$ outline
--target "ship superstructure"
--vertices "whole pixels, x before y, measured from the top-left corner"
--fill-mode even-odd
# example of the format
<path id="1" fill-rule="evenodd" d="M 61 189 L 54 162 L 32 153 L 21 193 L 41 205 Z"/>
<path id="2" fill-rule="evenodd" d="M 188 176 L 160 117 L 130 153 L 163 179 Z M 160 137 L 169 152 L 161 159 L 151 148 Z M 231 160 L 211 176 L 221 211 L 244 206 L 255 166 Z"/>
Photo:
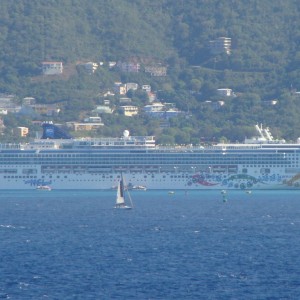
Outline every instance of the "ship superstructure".
<path id="1" fill-rule="evenodd" d="M 38 186 L 48 185 L 55 189 L 110 189 L 117 186 L 121 173 L 126 177 L 127 183 L 133 186 L 144 186 L 148 189 L 277 189 L 285 189 L 298 188 L 300 184 L 300 143 L 290 144 L 280 141 L 274 141 L 272 135 L 258 126 L 262 133 L 259 138 L 248 139 L 242 144 L 221 144 L 206 146 L 156 146 L 154 136 L 136 137 L 130 136 L 128 131 L 124 131 L 123 138 L 77 139 L 64 138 L 56 139 L 49 139 L 46 134 L 44 139 L 40 139 L 28 144 L 18 145 L 9 144 L 0 146 L 0 189 L 34 189 Z M 51 128 L 44 128 L 44 134 L 48 129 L 52 136 Z"/>

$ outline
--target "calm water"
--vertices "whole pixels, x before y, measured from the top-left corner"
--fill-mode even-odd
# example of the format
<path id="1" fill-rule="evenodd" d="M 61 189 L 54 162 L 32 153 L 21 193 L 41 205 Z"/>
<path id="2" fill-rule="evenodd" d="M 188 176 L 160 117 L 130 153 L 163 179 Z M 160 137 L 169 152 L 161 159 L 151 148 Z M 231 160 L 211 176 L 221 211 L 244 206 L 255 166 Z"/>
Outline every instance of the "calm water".
<path id="1" fill-rule="evenodd" d="M 300 299 L 300 192 L 284 191 L 255 191 L 250 195 L 240 191 L 228 192 L 228 200 L 225 204 L 219 191 L 207 192 L 177 192 L 173 195 L 163 192 L 132 192 L 136 208 L 131 211 L 113 210 L 115 192 L 37 191 L 26 192 L 0 192 L 0 299 L 187 299 Z"/>

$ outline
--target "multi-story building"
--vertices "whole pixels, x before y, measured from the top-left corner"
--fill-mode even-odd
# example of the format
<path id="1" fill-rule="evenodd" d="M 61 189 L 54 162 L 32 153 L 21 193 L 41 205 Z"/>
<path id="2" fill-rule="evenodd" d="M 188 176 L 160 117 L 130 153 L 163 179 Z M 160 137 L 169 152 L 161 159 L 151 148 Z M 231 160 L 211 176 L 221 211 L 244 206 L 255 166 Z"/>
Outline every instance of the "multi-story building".
<path id="1" fill-rule="evenodd" d="M 130 105 L 126 105 L 124 106 L 120 106 L 121 111 L 122 111 L 125 116 L 130 116 L 130 117 L 138 114 L 138 108 L 139 107 Z"/>
<path id="2" fill-rule="evenodd" d="M 29 131 L 30 130 L 26 127 L 18 127 L 14 129 L 14 131 L 18 136 L 22 137 L 26 137 L 28 135 Z"/>
<path id="3" fill-rule="evenodd" d="M 68 122 L 66 123 L 68 127 L 72 128 L 72 130 L 77 131 L 91 131 L 96 130 L 101 127 L 105 125 L 104 124 L 100 122 Z"/>
<path id="4" fill-rule="evenodd" d="M 58 75 L 63 73 L 63 63 L 61 62 L 42 62 L 42 73 L 45 75 Z"/>
<path id="5" fill-rule="evenodd" d="M 129 72 L 138 73 L 140 69 L 140 65 L 139 63 L 131 62 L 118 62 L 117 65 L 123 73 L 124 72 Z"/>
<path id="6" fill-rule="evenodd" d="M 167 74 L 167 67 L 162 66 L 158 65 L 159 66 L 145 66 L 145 71 L 146 73 L 150 73 L 151 76 L 166 76 Z"/>
<path id="7" fill-rule="evenodd" d="M 232 54 L 231 53 L 231 38 L 225 37 L 220 37 L 216 39 L 211 41 L 210 42 L 210 50 L 213 55 L 221 54 L 224 53 L 228 55 Z"/>

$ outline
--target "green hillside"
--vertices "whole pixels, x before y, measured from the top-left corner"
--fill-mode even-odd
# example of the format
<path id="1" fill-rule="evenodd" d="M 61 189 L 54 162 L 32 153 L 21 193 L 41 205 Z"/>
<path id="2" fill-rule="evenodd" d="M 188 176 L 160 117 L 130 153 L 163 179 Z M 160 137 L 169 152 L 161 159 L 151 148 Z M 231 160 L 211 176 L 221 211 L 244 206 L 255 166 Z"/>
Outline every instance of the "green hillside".
<path id="1" fill-rule="evenodd" d="M 35 97 L 39 103 L 61 103 L 62 112 L 56 121 L 62 122 L 74 120 L 101 102 L 100 94 L 113 86 L 114 81 L 131 82 L 151 85 L 161 100 L 174 103 L 190 116 L 170 120 L 170 128 L 160 129 L 157 122 L 138 115 L 128 119 L 121 116 L 102 116 L 106 126 L 96 134 L 118 135 L 125 125 L 135 133 L 155 134 L 164 142 L 197 142 L 198 138 L 219 139 L 224 136 L 232 140 L 242 140 L 256 122 L 265 124 L 275 131 L 275 136 L 295 139 L 300 133 L 299 98 L 292 92 L 300 88 L 300 30 L 299 26 L 300 2 L 296 0 L 283 1 L 259 0 L 248 1 L 244 0 L 155 0 L 100 0 L 96 1 L 84 0 L 21 0 L 17 1 L 1 0 L 0 8 L 0 92 L 14 94 L 20 99 L 26 96 Z M 77 63 L 91 61 L 129 61 L 137 61 L 143 64 L 161 64 L 168 67 L 168 76 L 155 78 L 141 72 L 137 74 L 124 73 L 104 67 L 91 76 L 79 69 Z M 41 76 L 41 61 L 63 61 L 65 68 L 64 76 L 46 79 Z M 205 101 L 221 100 L 216 96 L 216 88 L 231 88 L 238 96 L 227 100 L 225 106 L 216 111 L 204 105 Z M 230 37 L 232 42 L 231 54 L 211 54 L 209 43 L 219 37 Z M 8 125 L 12 118 L 16 118 L 15 124 L 23 124 L 25 119 L 7 115 L 4 120 Z M 135 104 L 144 105 L 143 94 L 134 94 Z M 275 99 L 279 102 L 274 106 L 265 106 L 266 101 Z"/>

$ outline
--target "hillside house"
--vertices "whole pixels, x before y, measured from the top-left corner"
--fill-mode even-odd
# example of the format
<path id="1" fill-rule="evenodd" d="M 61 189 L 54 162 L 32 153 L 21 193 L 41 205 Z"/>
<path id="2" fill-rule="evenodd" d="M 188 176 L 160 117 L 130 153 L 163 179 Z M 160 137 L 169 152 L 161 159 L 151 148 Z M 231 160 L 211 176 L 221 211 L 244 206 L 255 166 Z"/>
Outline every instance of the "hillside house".
<path id="1" fill-rule="evenodd" d="M 100 105 L 96 107 L 92 112 L 92 113 L 99 114 L 110 114 L 112 113 L 112 109 L 108 106 L 104 105 Z"/>
<path id="2" fill-rule="evenodd" d="M 11 113 L 16 113 L 20 111 L 21 107 L 15 103 L 15 95 L 1 94 L 0 95 L 0 109 Z"/>
<path id="3" fill-rule="evenodd" d="M 154 104 L 144 106 L 143 110 L 145 110 L 143 111 L 147 113 L 150 112 L 154 112 L 163 111 L 165 109 L 165 105 L 159 102 L 155 103 L 152 103 Z"/>
<path id="4" fill-rule="evenodd" d="M 182 113 L 182 112 L 175 108 L 173 104 L 169 103 L 167 103 L 163 104 L 159 102 L 157 103 L 152 103 L 154 104 L 144 106 L 143 111 L 144 109 L 145 114 L 149 116 L 149 117 L 163 119 L 167 119 L 175 117 Z"/>
<path id="5" fill-rule="evenodd" d="M 113 61 L 109 61 L 108 64 L 108 66 L 110 69 L 116 66 L 117 62 Z"/>
<path id="6" fill-rule="evenodd" d="M 225 97 L 229 97 L 233 96 L 233 92 L 232 89 L 226 88 L 219 88 L 221 89 L 217 89 L 217 92 L 218 96 Z"/>
<path id="7" fill-rule="evenodd" d="M 0 109 L 0 115 L 7 115 L 8 113 L 7 109 Z"/>
<path id="8" fill-rule="evenodd" d="M 61 62 L 51 62 L 47 61 L 49 62 L 42 62 L 42 71 L 43 75 L 59 75 L 63 73 L 63 63 Z"/>
<path id="9" fill-rule="evenodd" d="M 123 97 L 119 99 L 119 103 L 122 104 L 129 104 L 133 101 L 132 100 L 131 98 Z"/>
<path id="10" fill-rule="evenodd" d="M 53 104 L 32 104 L 28 105 L 24 105 L 21 107 L 20 114 L 27 115 L 37 115 L 52 116 L 56 116 L 60 113 L 60 109 L 57 105 Z"/>
<path id="11" fill-rule="evenodd" d="M 104 125 L 105 124 L 96 122 L 97 123 L 91 122 L 82 122 L 84 123 L 76 122 L 67 122 L 66 125 L 74 131 L 93 131 L 98 129 L 104 126 Z"/>
<path id="12" fill-rule="evenodd" d="M 208 101 L 204 101 L 201 106 L 204 107 L 209 107 L 215 111 L 219 110 L 219 109 L 225 105 L 225 102 L 223 101 L 216 101 L 206 100 Z"/>
<path id="13" fill-rule="evenodd" d="M 150 73 L 151 77 L 152 76 L 162 77 L 167 76 L 167 67 L 161 66 L 145 66 L 145 73 Z"/>
<path id="14" fill-rule="evenodd" d="M 24 97 L 22 101 L 22 105 L 31 105 L 36 103 L 36 99 L 33 97 Z"/>
<path id="15" fill-rule="evenodd" d="M 273 106 L 277 105 L 278 101 L 279 100 L 274 99 L 272 100 L 266 100 L 262 101 L 262 105 L 265 106 Z"/>
<path id="16" fill-rule="evenodd" d="M 130 117 L 136 115 L 137 115 L 139 110 L 137 106 L 127 105 L 123 106 L 120 106 L 120 110 L 122 111 L 125 116 L 129 116 Z"/>
<path id="17" fill-rule="evenodd" d="M 15 134 L 21 137 L 26 137 L 28 135 L 29 131 L 30 130 L 26 127 L 16 127 L 18 128 L 14 128 L 14 130 L 13 130 Z"/>
<path id="18" fill-rule="evenodd" d="M 216 39 L 211 41 L 210 42 L 209 46 L 211 54 L 216 55 L 224 53 L 228 55 L 232 54 L 231 53 L 231 38 L 225 37 L 220 37 Z"/>
<path id="19" fill-rule="evenodd" d="M 83 66 L 84 66 L 86 71 L 90 74 L 92 74 L 98 69 L 99 65 L 97 63 L 93 62 L 86 62 L 88 63 L 84 63 Z"/>
<path id="20" fill-rule="evenodd" d="M 149 102 L 152 103 L 156 101 L 157 99 L 156 98 L 156 94 L 152 92 L 148 92 L 147 94 L 149 99 Z"/>
<path id="21" fill-rule="evenodd" d="M 140 69 L 140 65 L 139 63 L 131 62 L 118 62 L 117 65 L 122 72 L 125 72 L 138 73 Z"/>
<path id="22" fill-rule="evenodd" d="M 126 92 L 128 92 L 130 90 L 137 90 L 138 88 L 138 84 L 136 83 L 126 83 Z"/>
<path id="23" fill-rule="evenodd" d="M 151 85 L 142 85 L 141 89 L 146 92 L 148 93 L 151 92 Z"/>
<path id="24" fill-rule="evenodd" d="M 102 123 L 102 121 L 101 117 L 97 116 L 91 116 L 84 119 L 85 124 L 86 123 Z"/>
<path id="25" fill-rule="evenodd" d="M 112 97 L 116 95 L 112 92 L 110 91 L 108 91 L 104 93 L 103 94 L 104 97 L 108 97 L 111 96 Z"/>
<path id="26" fill-rule="evenodd" d="M 126 95 L 127 91 L 127 89 L 126 84 L 124 84 L 121 82 L 115 82 L 114 85 L 114 90 L 117 94 L 122 95 Z"/>

